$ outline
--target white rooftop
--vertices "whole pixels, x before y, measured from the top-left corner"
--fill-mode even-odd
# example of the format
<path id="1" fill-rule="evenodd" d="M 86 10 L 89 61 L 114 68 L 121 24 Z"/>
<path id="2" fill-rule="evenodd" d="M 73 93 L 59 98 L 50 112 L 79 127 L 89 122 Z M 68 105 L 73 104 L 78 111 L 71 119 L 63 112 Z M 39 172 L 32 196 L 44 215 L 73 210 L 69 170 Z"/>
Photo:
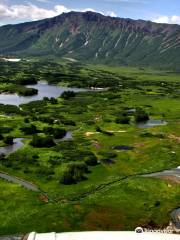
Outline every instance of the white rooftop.
<path id="1" fill-rule="evenodd" d="M 180 235 L 178 234 L 167 234 L 163 233 L 147 232 L 142 233 L 130 232 L 119 232 L 121 231 L 114 232 L 108 231 L 110 232 L 103 231 L 105 232 L 81 232 L 61 233 L 52 233 L 40 234 L 34 233 L 34 232 L 29 235 L 28 240 L 180 240 Z"/>

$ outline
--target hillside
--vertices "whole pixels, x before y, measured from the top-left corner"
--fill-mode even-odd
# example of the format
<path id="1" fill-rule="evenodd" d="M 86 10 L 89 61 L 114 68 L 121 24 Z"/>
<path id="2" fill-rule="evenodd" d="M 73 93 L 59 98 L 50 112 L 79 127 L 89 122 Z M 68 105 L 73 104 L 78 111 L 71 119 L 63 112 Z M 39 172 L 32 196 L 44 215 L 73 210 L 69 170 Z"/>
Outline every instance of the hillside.
<path id="1" fill-rule="evenodd" d="M 143 66 L 147 66 L 170 69 L 180 71 L 179 61 L 180 62 L 180 25 L 159 24 L 148 21 L 126 19 L 107 17 L 97 13 L 89 12 L 84 13 L 74 12 L 69 12 L 53 18 L 32 22 L 14 25 L 8 25 L 0 27 L 0 54 L 5 55 L 35 56 L 54 55 L 58 57 L 64 57 L 73 58 L 79 60 L 117 65 Z"/>

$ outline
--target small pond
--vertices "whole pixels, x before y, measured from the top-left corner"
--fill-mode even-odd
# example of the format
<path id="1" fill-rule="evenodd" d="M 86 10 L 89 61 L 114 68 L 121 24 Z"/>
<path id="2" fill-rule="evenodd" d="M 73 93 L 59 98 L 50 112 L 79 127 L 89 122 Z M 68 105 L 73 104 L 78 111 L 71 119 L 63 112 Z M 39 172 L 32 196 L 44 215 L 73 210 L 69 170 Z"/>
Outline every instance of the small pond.
<path id="1" fill-rule="evenodd" d="M 68 131 L 65 136 L 61 139 L 56 139 L 55 142 L 58 143 L 64 141 L 68 141 L 73 140 L 72 132 L 70 131 Z"/>
<path id="2" fill-rule="evenodd" d="M 147 120 L 149 121 L 137 123 L 137 127 L 140 128 L 150 128 L 156 126 L 163 126 L 167 125 L 167 122 L 163 120 L 159 120 L 155 119 L 157 120 L 153 119 L 149 119 L 151 120 Z"/>
<path id="3" fill-rule="evenodd" d="M 131 146 L 121 145 L 120 145 L 118 146 L 113 147 L 114 150 L 123 150 L 127 151 L 132 150 L 135 148 Z"/>
<path id="4" fill-rule="evenodd" d="M 110 159 L 101 159 L 100 162 L 104 164 L 111 165 L 109 164 L 114 164 L 116 162 L 114 160 Z"/>

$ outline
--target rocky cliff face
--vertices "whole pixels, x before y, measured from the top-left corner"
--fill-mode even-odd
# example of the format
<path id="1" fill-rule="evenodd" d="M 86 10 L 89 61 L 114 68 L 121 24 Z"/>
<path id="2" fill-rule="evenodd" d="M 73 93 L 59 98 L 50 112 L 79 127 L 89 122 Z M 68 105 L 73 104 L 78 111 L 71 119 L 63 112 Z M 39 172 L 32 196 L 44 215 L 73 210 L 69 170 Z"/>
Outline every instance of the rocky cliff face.
<path id="1" fill-rule="evenodd" d="M 39 21 L 0 27 L 0 53 L 5 55 L 10 54 L 27 56 L 28 55 L 34 55 L 38 56 L 51 55 L 62 57 L 74 58 L 79 60 L 117 65 L 147 66 L 180 70 L 180 25 L 159 24 L 148 21 L 126 19 L 107 17 L 97 13 L 87 12 L 85 13 L 71 12 L 52 18 Z"/>

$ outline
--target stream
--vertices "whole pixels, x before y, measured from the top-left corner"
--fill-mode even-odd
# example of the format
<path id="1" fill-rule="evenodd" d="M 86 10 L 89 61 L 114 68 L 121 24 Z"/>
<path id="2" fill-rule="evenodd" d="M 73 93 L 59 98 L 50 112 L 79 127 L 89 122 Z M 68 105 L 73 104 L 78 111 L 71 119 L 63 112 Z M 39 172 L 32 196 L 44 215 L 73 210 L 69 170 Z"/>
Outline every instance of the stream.
<path id="1" fill-rule="evenodd" d="M 31 183 L 26 181 L 22 179 L 16 178 L 18 177 L 10 176 L 9 174 L 0 172 L 0 178 L 1 178 L 9 182 L 14 182 L 12 183 L 18 184 L 29 190 L 36 191 L 34 192 L 39 192 L 40 190 L 36 185 L 32 184 Z"/>
<path id="2" fill-rule="evenodd" d="M 23 141 L 22 143 L 23 139 L 24 138 L 16 138 L 12 141 L 14 141 L 14 144 L 3 147 L 0 147 L 0 156 L 1 154 L 8 155 L 16 151 L 24 146 Z"/>

